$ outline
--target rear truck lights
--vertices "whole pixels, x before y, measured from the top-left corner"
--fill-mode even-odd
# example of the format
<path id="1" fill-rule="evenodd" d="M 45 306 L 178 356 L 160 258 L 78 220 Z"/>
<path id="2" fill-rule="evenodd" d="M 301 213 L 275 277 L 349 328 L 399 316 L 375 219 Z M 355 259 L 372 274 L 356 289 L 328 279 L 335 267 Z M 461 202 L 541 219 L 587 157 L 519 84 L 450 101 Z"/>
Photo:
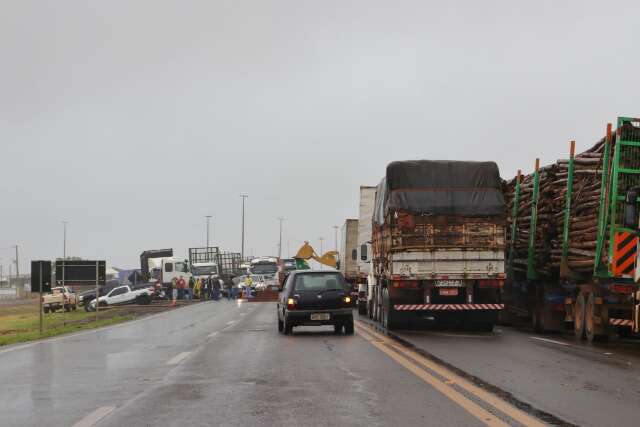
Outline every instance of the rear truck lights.
<path id="1" fill-rule="evenodd" d="M 629 295 L 633 294 L 636 288 L 636 286 L 634 285 L 622 284 L 610 284 L 609 286 L 609 290 L 613 293 L 615 293 Z"/>
<path id="2" fill-rule="evenodd" d="M 394 281 L 392 282 L 392 286 L 393 288 L 404 289 L 416 289 L 420 286 L 418 286 L 418 281 L 414 280 L 405 280 L 403 281 Z"/>
<path id="3" fill-rule="evenodd" d="M 293 309 L 295 308 L 297 304 L 296 300 L 292 298 L 288 298 L 287 301 L 287 308 L 289 309 Z"/>
<path id="4" fill-rule="evenodd" d="M 351 297 L 347 296 L 346 295 L 343 299 L 344 303 L 349 304 L 351 303 Z"/>
<path id="5" fill-rule="evenodd" d="M 490 279 L 488 280 L 480 280 L 479 279 L 478 284 L 480 288 L 502 288 L 504 284 L 504 280 L 496 279 Z"/>

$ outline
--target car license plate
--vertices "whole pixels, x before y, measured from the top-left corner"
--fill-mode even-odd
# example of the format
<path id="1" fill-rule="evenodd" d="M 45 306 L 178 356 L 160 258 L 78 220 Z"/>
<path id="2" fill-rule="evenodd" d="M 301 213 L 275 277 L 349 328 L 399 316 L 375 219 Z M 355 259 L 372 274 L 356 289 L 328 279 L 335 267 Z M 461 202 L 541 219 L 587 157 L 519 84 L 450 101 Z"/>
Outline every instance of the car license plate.
<path id="1" fill-rule="evenodd" d="M 316 321 L 329 320 L 330 318 L 330 314 L 328 313 L 313 313 L 309 316 L 312 321 Z"/>
<path id="2" fill-rule="evenodd" d="M 440 288 L 439 291 L 439 295 L 444 296 L 457 296 L 458 294 L 458 288 Z"/>
<path id="3" fill-rule="evenodd" d="M 463 287 L 464 285 L 463 281 L 461 280 L 455 280 L 451 279 L 453 280 L 436 280 L 435 282 L 435 286 L 438 287 Z"/>

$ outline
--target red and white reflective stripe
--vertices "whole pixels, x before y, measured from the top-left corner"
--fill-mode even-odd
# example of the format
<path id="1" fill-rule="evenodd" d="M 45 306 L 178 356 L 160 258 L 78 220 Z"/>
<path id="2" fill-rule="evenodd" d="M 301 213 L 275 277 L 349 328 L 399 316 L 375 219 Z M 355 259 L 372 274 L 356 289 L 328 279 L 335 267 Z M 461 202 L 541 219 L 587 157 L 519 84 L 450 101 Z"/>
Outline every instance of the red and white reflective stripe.
<path id="1" fill-rule="evenodd" d="M 504 304 L 398 304 L 393 306 L 396 311 L 413 311 L 432 310 L 436 311 L 449 310 L 500 310 L 504 309 Z"/>
<path id="2" fill-rule="evenodd" d="M 610 318 L 609 321 L 610 325 L 621 326 L 627 326 L 631 327 L 633 326 L 633 322 L 632 320 L 622 319 Z"/>

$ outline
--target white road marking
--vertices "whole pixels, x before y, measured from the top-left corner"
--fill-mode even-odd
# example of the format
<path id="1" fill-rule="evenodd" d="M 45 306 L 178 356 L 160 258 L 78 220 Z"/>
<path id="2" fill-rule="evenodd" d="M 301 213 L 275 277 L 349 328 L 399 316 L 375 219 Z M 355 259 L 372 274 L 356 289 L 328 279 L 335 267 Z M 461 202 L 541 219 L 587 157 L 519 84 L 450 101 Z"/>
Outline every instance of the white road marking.
<path id="1" fill-rule="evenodd" d="M 217 332 L 214 332 L 208 335 L 208 338 L 213 338 L 218 335 L 219 332 L 215 331 Z"/>
<path id="2" fill-rule="evenodd" d="M 183 352 L 170 359 L 167 363 L 167 365 L 176 365 L 178 364 L 189 356 L 191 352 Z"/>
<path id="3" fill-rule="evenodd" d="M 73 425 L 72 427 L 91 427 L 98 423 L 101 420 L 110 414 L 116 407 L 100 407 Z"/>
<path id="4" fill-rule="evenodd" d="M 236 321 L 230 321 L 226 323 L 226 324 L 230 326 L 238 322 Z"/>
<path id="5" fill-rule="evenodd" d="M 606 355 L 613 355 L 613 353 L 609 352 L 606 352 L 602 354 Z"/>
<path id="6" fill-rule="evenodd" d="M 544 338 L 531 336 L 530 338 L 536 340 L 544 342 L 556 344 L 564 346 L 570 346 L 570 344 L 560 341 Z"/>

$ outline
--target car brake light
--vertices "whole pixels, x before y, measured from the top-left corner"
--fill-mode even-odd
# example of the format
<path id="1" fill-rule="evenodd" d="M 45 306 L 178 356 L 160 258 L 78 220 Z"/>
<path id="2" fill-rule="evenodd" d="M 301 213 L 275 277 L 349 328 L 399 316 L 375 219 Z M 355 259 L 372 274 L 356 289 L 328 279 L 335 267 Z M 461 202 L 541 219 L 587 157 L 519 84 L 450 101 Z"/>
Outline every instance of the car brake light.
<path id="1" fill-rule="evenodd" d="M 504 280 L 494 279 L 490 279 L 488 280 L 479 280 L 478 283 L 480 288 L 499 288 L 503 287 Z"/>
<path id="2" fill-rule="evenodd" d="M 351 298 L 349 296 L 345 296 L 343 299 L 344 303 L 349 304 L 351 303 Z"/>
<path id="3" fill-rule="evenodd" d="M 287 308 L 289 309 L 293 309 L 295 308 L 297 304 L 296 300 L 292 298 L 288 298 L 287 301 Z"/>

